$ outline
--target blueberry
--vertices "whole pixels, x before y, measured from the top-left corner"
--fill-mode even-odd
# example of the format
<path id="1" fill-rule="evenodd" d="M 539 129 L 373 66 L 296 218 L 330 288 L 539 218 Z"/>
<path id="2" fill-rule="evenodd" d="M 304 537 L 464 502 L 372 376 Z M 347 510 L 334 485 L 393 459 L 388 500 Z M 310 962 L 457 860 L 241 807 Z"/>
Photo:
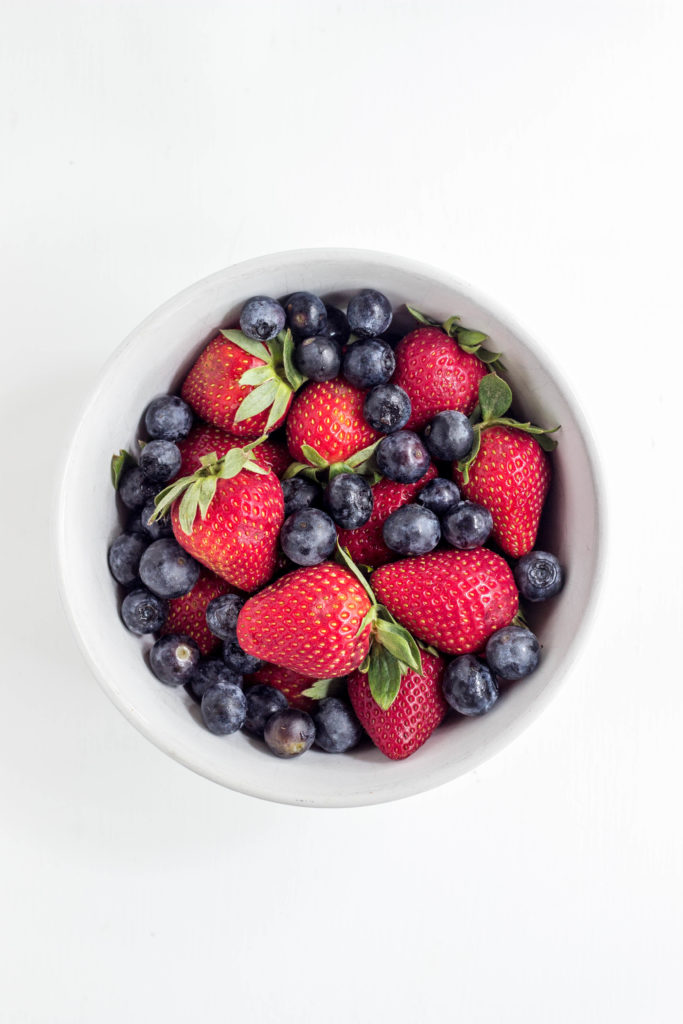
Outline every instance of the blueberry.
<path id="1" fill-rule="evenodd" d="M 323 511 L 313 508 L 307 508 L 295 513 L 286 519 L 280 533 L 280 544 L 285 555 L 293 562 L 300 566 L 310 566 L 319 564 L 331 555 L 336 543 L 336 531 L 332 519 Z"/>
<path id="2" fill-rule="evenodd" d="M 384 542 L 389 549 L 405 556 L 411 556 L 425 554 L 433 550 L 439 543 L 441 532 L 438 518 L 428 509 L 416 504 L 409 504 L 399 508 L 389 515 L 383 524 L 382 533 Z"/>
<path id="3" fill-rule="evenodd" d="M 447 410 L 437 414 L 425 429 L 424 434 L 426 445 L 433 458 L 447 461 L 464 459 L 472 448 L 474 437 L 474 432 L 468 418 L 461 412 L 453 410 Z"/>
<path id="4" fill-rule="evenodd" d="M 200 564 L 196 561 L 172 538 L 162 538 L 151 543 L 142 555 L 139 571 L 140 577 L 145 586 L 160 597 L 170 599 L 179 597 L 189 592 L 197 582 L 200 574 Z"/>
<path id="5" fill-rule="evenodd" d="M 249 654 L 243 650 L 236 639 L 230 639 L 223 642 L 223 660 L 225 665 L 237 674 L 241 675 L 245 675 L 253 673 L 263 666 L 263 660 Z"/>
<path id="6" fill-rule="evenodd" d="M 323 332 L 326 336 L 336 342 L 342 347 L 347 344 L 350 336 L 350 329 L 346 315 L 337 307 L 325 304 L 325 308 L 327 316 L 327 324 Z"/>
<path id="7" fill-rule="evenodd" d="M 343 701 L 334 697 L 330 697 L 320 700 L 313 715 L 316 730 L 315 739 L 316 744 L 328 753 L 344 753 L 357 745 L 363 734 L 363 730 L 353 710 Z"/>
<path id="8" fill-rule="evenodd" d="M 320 298 L 310 292 L 300 291 L 290 295 L 286 302 L 285 307 L 288 323 L 294 334 L 299 337 L 310 337 L 324 332 L 327 324 L 327 316 L 324 304 Z"/>
<path id="9" fill-rule="evenodd" d="M 344 378 L 355 387 L 362 389 L 371 388 L 389 381 L 395 369 L 395 358 L 392 348 L 379 339 L 374 337 L 357 341 L 348 348 L 344 356 L 342 371 Z"/>
<path id="10" fill-rule="evenodd" d="M 138 517 L 140 529 L 147 535 L 148 539 L 157 540 L 163 537 L 169 537 L 173 536 L 173 532 L 169 515 L 167 514 L 151 522 L 150 520 L 155 511 L 154 499 L 150 499 L 144 506 Z"/>
<path id="11" fill-rule="evenodd" d="M 162 484 L 167 482 L 179 472 L 182 461 L 182 455 L 176 444 L 170 441 L 159 439 L 155 439 L 146 444 L 140 453 L 139 464 L 141 470 L 146 478 L 156 484 Z"/>
<path id="12" fill-rule="evenodd" d="M 460 501 L 460 491 L 454 482 L 444 478 L 438 477 L 428 482 L 418 495 L 416 499 L 418 503 L 429 509 L 440 517 L 455 509 Z"/>
<path id="13" fill-rule="evenodd" d="M 142 587 L 128 593 L 123 600 L 121 607 L 121 616 L 125 626 L 133 633 L 137 635 L 143 635 L 156 632 L 163 626 L 168 614 L 168 602 Z"/>
<path id="14" fill-rule="evenodd" d="M 173 395 L 164 395 L 152 401 L 145 412 L 145 426 L 151 438 L 156 439 L 161 439 L 174 442 L 185 438 L 192 427 L 193 415 L 191 408 L 180 397 Z"/>
<path id="15" fill-rule="evenodd" d="M 442 685 L 443 694 L 448 704 L 460 714 L 468 716 L 478 716 L 490 710 L 497 700 L 499 695 L 498 685 L 488 666 L 471 654 L 465 654 L 454 659 L 448 666 L 445 672 Z"/>
<path id="16" fill-rule="evenodd" d="M 322 494 L 321 489 L 317 483 L 302 476 L 298 476 L 281 481 L 284 500 L 284 509 L 285 517 L 289 517 L 294 513 L 310 507 L 320 501 Z"/>
<path id="17" fill-rule="evenodd" d="M 207 729 L 217 735 L 227 735 L 237 732 L 244 723 L 247 711 L 247 703 L 245 695 L 241 688 L 233 683 L 218 683 L 206 689 L 201 699 L 201 714 Z"/>
<path id="18" fill-rule="evenodd" d="M 392 307 L 385 295 L 376 290 L 366 289 L 357 294 L 348 302 L 347 317 L 351 331 L 359 335 L 369 337 L 381 334 L 389 328 L 392 318 Z"/>
<path id="19" fill-rule="evenodd" d="M 461 501 L 456 508 L 442 518 L 442 529 L 444 537 L 451 545 L 460 550 L 472 550 L 484 544 L 488 538 L 493 528 L 493 520 L 490 511 L 482 506 L 470 501 Z"/>
<path id="20" fill-rule="evenodd" d="M 259 341 L 267 341 L 272 339 L 284 328 L 286 319 L 284 309 L 275 299 L 265 296 L 257 296 L 249 299 L 243 307 L 240 317 L 240 327 L 242 331 L 248 338 Z"/>
<path id="21" fill-rule="evenodd" d="M 140 534 L 126 532 L 117 537 L 109 549 L 108 560 L 110 570 L 116 581 L 124 586 L 129 586 L 137 580 L 140 560 L 142 555 L 148 544 L 148 539 Z"/>
<path id="22" fill-rule="evenodd" d="M 411 412 L 411 401 L 406 392 L 400 386 L 389 384 L 381 384 L 372 388 L 366 397 L 363 410 L 365 420 L 371 427 L 381 433 L 387 434 L 401 429 L 409 420 Z"/>
<path id="23" fill-rule="evenodd" d="M 196 642 L 188 636 L 179 634 L 168 634 L 157 640 L 150 652 L 150 666 L 158 679 L 163 683 L 170 686 L 178 686 L 188 682 L 192 676 L 199 662 L 200 656 L 200 651 Z"/>
<path id="24" fill-rule="evenodd" d="M 547 552 L 537 550 L 522 556 L 515 567 L 514 574 L 518 588 L 523 597 L 532 602 L 541 601 L 553 596 L 559 592 L 563 583 L 563 572 L 557 557 Z"/>
<path id="25" fill-rule="evenodd" d="M 372 513 L 374 502 L 372 490 L 368 482 L 363 477 L 350 473 L 339 473 L 331 479 L 324 493 L 324 502 L 327 510 L 336 524 L 344 529 L 353 530 L 365 524 L 369 519 Z"/>
<path id="26" fill-rule="evenodd" d="M 264 729 L 266 724 L 271 715 L 288 707 L 287 699 L 281 691 L 274 687 L 264 684 L 255 684 L 246 692 L 247 710 L 246 718 L 243 727 L 246 731 L 258 737 L 263 739 Z"/>
<path id="27" fill-rule="evenodd" d="M 144 510 L 147 506 L 144 506 L 142 514 L 139 510 L 132 510 L 129 515 L 126 523 L 125 532 L 130 533 L 135 533 L 147 537 L 149 542 L 150 535 L 145 524 L 143 526 L 142 517 Z"/>
<path id="28" fill-rule="evenodd" d="M 118 493 L 124 505 L 129 509 L 133 510 L 140 509 L 147 501 L 155 495 L 158 489 L 157 485 L 146 478 L 138 466 L 132 466 L 124 471 L 119 481 Z"/>
<path id="29" fill-rule="evenodd" d="M 341 349 L 337 342 L 323 334 L 306 338 L 296 347 L 294 354 L 294 364 L 301 374 L 316 382 L 322 382 L 331 380 L 338 376 L 341 364 Z"/>
<path id="30" fill-rule="evenodd" d="M 384 476 L 393 481 L 403 483 L 413 483 L 422 478 L 429 468 L 430 462 L 429 454 L 418 435 L 412 431 L 402 430 L 391 434 L 381 440 L 375 452 L 375 457 L 379 470 Z"/>
<path id="31" fill-rule="evenodd" d="M 285 709 L 276 712 L 268 718 L 264 731 L 264 739 L 270 750 L 279 757 L 288 758 L 302 754 L 310 748 L 315 738 L 315 725 L 311 717 L 308 713 L 294 709 Z"/>
<path id="32" fill-rule="evenodd" d="M 537 638 L 530 630 L 510 624 L 491 635 L 486 645 L 486 658 L 490 669 L 504 680 L 518 680 L 530 674 L 537 667 L 540 656 L 540 646 Z"/>
<path id="33" fill-rule="evenodd" d="M 231 683 L 242 686 L 242 676 L 232 670 L 219 658 L 206 658 L 199 662 L 186 686 L 186 691 L 199 703 L 206 689 L 218 683 Z"/>
<path id="34" fill-rule="evenodd" d="M 236 640 L 236 629 L 239 612 L 245 603 L 246 599 L 236 594 L 231 593 L 218 596 L 211 600 L 206 607 L 206 619 L 207 625 L 212 634 L 222 640 Z"/>

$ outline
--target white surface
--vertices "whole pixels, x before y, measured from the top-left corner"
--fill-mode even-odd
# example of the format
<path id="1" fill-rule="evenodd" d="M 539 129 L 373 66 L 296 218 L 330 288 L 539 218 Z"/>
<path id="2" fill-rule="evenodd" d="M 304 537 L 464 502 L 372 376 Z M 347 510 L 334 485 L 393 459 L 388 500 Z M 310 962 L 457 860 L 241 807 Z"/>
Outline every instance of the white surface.
<path id="1" fill-rule="evenodd" d="M 0 1013 L 3 1022 L 248 1021 L 371 1021 L 678 1022 L 683 1010 L 677 971 L 681 961 L 683 700 L 677 643 L 682 615 L 679 428 L 681 175 L 679 46 L 683 11 L 676 2 L 475 3 L 207 4 L 93 2 L 4 3 L 0 36 L 2 255 L 3 568 L 4 700 L 0 724 L 1 902 Z M 491 295 L 545 345 L 580 397 L 602 448 L 609 500 L 610 568 L 592 635 L 559 698 L 532 729 L 474 775 L 424 796 L 376 808 L 331 812 L 274 806 L 232 794 L 175 765 L 133 730 L 101 692 L 79 655 L 57 602 L 50 572 L 46 488 L 81 399 L 108 354 L 146 313 L 188 283 L 235 260 L 283 248 L 330 244 L 386 249 L 441 265 Z"/>

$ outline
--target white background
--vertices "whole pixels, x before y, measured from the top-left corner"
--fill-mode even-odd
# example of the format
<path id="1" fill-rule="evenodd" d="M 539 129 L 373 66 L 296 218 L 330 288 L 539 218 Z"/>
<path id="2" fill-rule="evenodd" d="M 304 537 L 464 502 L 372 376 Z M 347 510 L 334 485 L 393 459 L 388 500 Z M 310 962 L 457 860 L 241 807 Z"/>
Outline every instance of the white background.
<path id="1" fill-rule="evenodd" d="M 681 5 L 672 0 L 405 2 L 5 2 L 0 9 L 2 459 L 2 704 L 0 718 L 0 1018 L 3 1022 L 300 1021 L 665 1022 L 681 1021 L 682 759 L 680 354 L 681 350 Z M 609 566 L 591 633 L 556 703 L 515 745 L 468 778 L 399 804 L 336 812 L 269 805 L 222 790 L 167 759 L 132 729 L 102 694 L 79 654 L 54 593 L 49 530 L 58 468 L 80 405 L 106 357 L 141 318 L 180 288 L 231 262 L 277 249 L 343 244 L 392 251 L 442 266 L 492 296 L 543 344 L 581 399 L 601 452 L 608 512 Z"/>

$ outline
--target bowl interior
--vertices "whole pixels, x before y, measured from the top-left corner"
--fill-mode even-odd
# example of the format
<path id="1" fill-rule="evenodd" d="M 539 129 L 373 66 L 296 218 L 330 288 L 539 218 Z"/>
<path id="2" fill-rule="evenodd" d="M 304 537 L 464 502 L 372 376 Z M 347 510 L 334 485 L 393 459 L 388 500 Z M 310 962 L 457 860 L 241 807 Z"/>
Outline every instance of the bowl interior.
<path id="1" fill-rule="evenodd" d="M 58 541 L 64 599 L 85 653 L 106 692 L 131 722 L 160 748 L 195 771 L 237 791 L 292 804 L 340 806 L 382 802 L 423 791 L 471 770 L 503 746 L 531 721 L 555 692 L 594 592 L 599 550 L 598 501 L 594 465 L 579 411 L 543 355 L 512 326 L 445 273 L 392 256 L 350 250 L 315 250 L 267 256 L 218 272 L 175 297 L 146 319 L 112 356 L 81 419 L 67 458 L 58 513 Z M 481 719 L 449 718 L 424 747 L 405 762 L 391 762 L 369 745 L 341 758 L 314 751 L 286 763 L 265 754 L 262 745 L 242 734 L 220 739 L 201 727 L 197 708 L 184 692 L 160 686 L 146 666 L 142 654 L 151 644 L 126 632 L 118 616 L 119 592 L 107 568 L 107 547 L 122 528 L 109 477 L 110 454 L 122 446 L 135 451 L 141 415 L 152 397 L 176 389 L 194 358 L 218 326 L 234 324 L 244 301 L 253 294 L 285 295 L 303 287 L 342 305 L 353 292 L 369 285 L 385 292 L 396 308 L 406 301 L 440 319 L 457 312 L 465 324 L 487 332 L 496 351 L 503 351 L 518 405 L 531 420 L 548 426 L 560 423 L 559 446 L 553 457 L 554 481 L 538 544 L 556 553 L 566 570 L 566 586 L 558 599 L 532 609 L 530 625 L 539 631 L 544 650 L 540 668 L 527 680 L 509 687 L 495 708 Z"/>

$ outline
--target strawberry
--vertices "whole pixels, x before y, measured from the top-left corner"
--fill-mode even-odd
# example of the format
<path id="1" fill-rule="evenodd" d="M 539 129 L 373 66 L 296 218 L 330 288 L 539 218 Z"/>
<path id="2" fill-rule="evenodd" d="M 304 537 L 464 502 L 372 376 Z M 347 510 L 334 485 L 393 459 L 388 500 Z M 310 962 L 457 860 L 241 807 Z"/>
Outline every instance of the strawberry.
<path id="1" fill-rule="evenodd" d="M 341 546 L 347 548 L 354 562 L 374 567 L 382 565 L 398 557 L 395 553 L 389 550 L 384 543 L 382 532 L 383 525 L 390 514 L 400 507 L 411 502 L 424 486 L 438 474 L 436 468 L 431 464 L 425 475 L 414 484 L 401 484 L 384 478 L 372 487 L 374 503 L 370 519 L 362 526 L 354 530 L 338 529 L 338 539 Z"/>
<path id="2" fill-rule="evenodd" d="M 354 454 L 378 441 L 381 435 L 368 425 L 363 416 L 363 408 L 366 392 L 355 388 L 340 377 L 329 381 L 311 383 L 295 396 L 287 421 L 287 442 L 292 457 L 300 463 L 313 465 L 323 469 L 326 465 L 345 462 Z"/>
<path id="3" fill-rule="evenodd" d="M 348 682 L 349 697 L 358 718 L 376 746 L 388 757 L 394 760 L 404 759 L 416 751 L 429 737 L 445 716 L 448 707 L 440 687 L 445 667 L 444 659 L 427 651 L 422 651 L 422 676 L 412 670 L 403 676 L 398 696 L 387 710 L 383 710 L 376 702 L 371 691 L 367 675 L 360 672 L 353 673 Z"/>
<path id="4" fill-rule="evenodd" d="M 271 664 L 267 664 L 248 677 L 247 682 L 252 683 L 263 683 L 274 687 L 282 692 L 287 698 L 289 705 L 300 710 L 310 712 L 314 707 L 316 702 L 310 698 L 302 695 L 302 691 L 311 687 L 312 680 L 310 676 L 306 676 L 280 666 Z"/>
<path id="5" fill-rule="evenodd" d="M 195 361 L 182 386 L 181 396 L 202 419 L 241 438 L 254 438 L 271 432 L 284 423 L 294 392 L 305 380 L 292 364 L 293 345 L 290 331 L 285 331 L 269 342 L 251 340 L 238 330 L 220 330 Z"/>
<path id="6" fill-rule="evenodd" d="M 169 608 L 168 615 L 161 634 L 174 633 L 184 634 L 194 639 L 203 655 L 207 655 L 222 642 L 209 631 L 206 621 L 206 607 L 211 600 L 220 595 L 235 592 L 223 579 L 203 568 L 196 584 L 186 595 L 168 601 Z"/>
<path id="7" fill-rule="evenodd" d="M 425 555 L 403 559 L 377 569 L 372 575 L 372 587 L 377 597 L 398 621 L 419 639 L 446 653 L 456 655 L 480 650 L 491 634 L 511 622 L 518 610 L 518 593 L 511 570 L 502 557 L 484 547 L 469 551 L 438 551 Z"/>
<path id="8" fill-rule="evenodd" d="M 186 439 L 177 442 L 182 458 L 181 466 L 176 478 L 194 473 L 201 465 L 201 457 L 214 452 L 219 459 L 234 448 L 242 448 L 243 440 L 210 424 L 201 423 L 194 426 Z M 288 451 L 282 443 L 271 438 L 266 438 L 253 451 L 254 460 L 272 470 L 278 478 L 286 469 L 290 461 Z"/>

